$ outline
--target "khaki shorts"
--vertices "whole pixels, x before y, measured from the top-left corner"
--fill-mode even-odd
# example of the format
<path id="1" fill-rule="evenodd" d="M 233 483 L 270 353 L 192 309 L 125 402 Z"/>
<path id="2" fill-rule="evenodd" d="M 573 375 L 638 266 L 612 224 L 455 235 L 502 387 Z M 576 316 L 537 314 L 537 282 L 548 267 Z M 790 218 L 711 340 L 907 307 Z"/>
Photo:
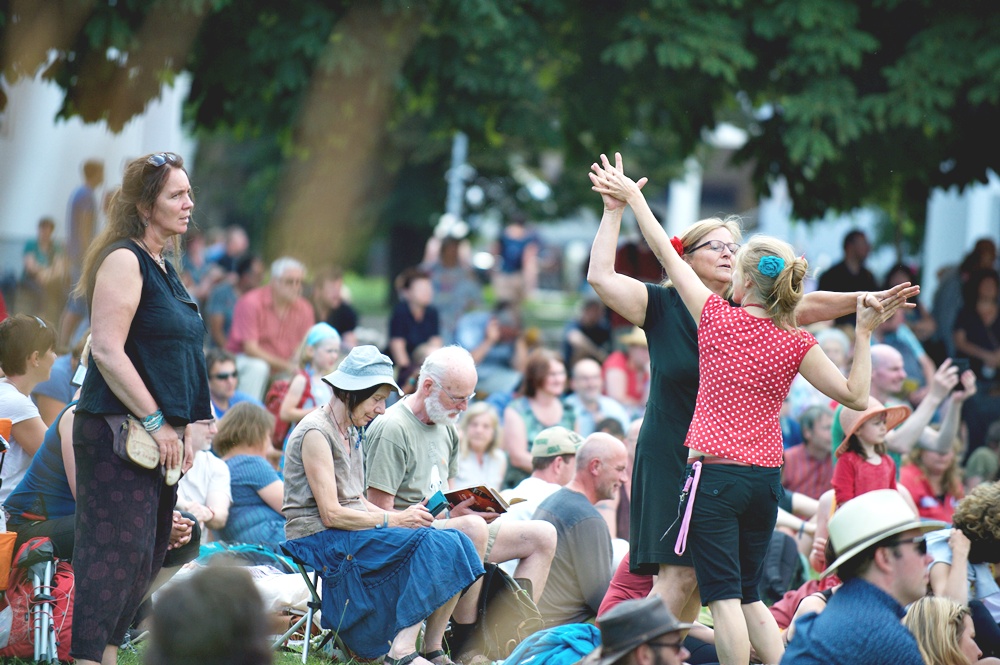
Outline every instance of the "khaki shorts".
<path id="1" fill-rule="evenodd" d="M 483 559 L 484 563 L 488 562 L 498 534 L 501 526 L 498 520 L 494 520 L 492 523 L 488 524 L 488 538 Z M 440 529 L 445 529 L 452 528 L 448 526 L 449 519 L 443 520 L 435 520 L 432 524 L 433 528 Z"/>

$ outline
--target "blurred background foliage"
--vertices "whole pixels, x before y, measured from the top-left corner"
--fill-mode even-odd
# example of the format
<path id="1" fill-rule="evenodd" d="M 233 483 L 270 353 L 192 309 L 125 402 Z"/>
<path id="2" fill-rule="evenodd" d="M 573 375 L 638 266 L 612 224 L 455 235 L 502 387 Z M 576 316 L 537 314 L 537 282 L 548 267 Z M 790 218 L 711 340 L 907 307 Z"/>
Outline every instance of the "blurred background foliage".
<path id="1" fill-rule="evenodd" d="M 679 172 L 684 159 L 698 152 L 706 132 L 725 120 L 750 132 L 734 160 L 752 166 L 753 184 L 762 196 L 776 177 L 786 178 L 798 218 L 809 219 L 870 204 L 881 208 L 896 244 L 920 235 L 929 189 L 984 181 L 987 169 L 999 170 L 1000 16 L 993 3 L 967 0 L 608 0 L 0 0 L 0 108 L 6 101 L 3 85 L 41 72 L 65 91 L 60 116 L 105 121 L 117 131 L 182 71 L 192 76 L 186 116 L 201 143 L 196 165 L 202 207 L 216 224 L 243 223 L 270 257 L 282 253 L 358 265 L 372 237 L 387 239 L 398 266 L 411 262 L 443 208 L 452 137 L 459 130 L 470 136 L 469 161 L 488 195 L 480 205 L 527 212 L 532 219 L 570 216 L 580 205 L 597 205 L 584 173 L 600 152 L 623 151 L 629 173 L 647 175 L 660 187 Z M 547 197 L 527 196 L 521 171 L 549 185 Z"/>

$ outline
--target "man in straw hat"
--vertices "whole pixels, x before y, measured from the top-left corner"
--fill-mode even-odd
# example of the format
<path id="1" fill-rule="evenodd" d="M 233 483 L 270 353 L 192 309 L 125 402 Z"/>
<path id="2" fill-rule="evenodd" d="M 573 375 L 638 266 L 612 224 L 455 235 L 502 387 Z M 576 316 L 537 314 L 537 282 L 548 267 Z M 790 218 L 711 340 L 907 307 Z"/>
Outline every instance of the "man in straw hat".
<path id="1" fill-rule="evenodd" d="M 904 606 L 924 596 L 928 582 L 927 567 L 930 560 L 926 550 L 925 533 L 948 526 L 941 521 L 921 521 L 895 490 L 876 490 L 862 495 L 844 504 L 829 521 L 829 539 L 837 558 L 824 570 L 824 577 L 837 573 L 844 585 L 830 600 L 824 612 L 805 616 L 797 621 L 795 634 L 782 660 L 782 664 L 805 664 L 874 665 L 884 663 L 920 665 L 923 661 L 916 640 L 899 621 L 905 613 Z"/>
<path id="2" fill-rule="evenodd" d="M 692 624 L 679 622 L 671 613 L 658 595 L 640 599 L 623 601 L 600 617 L 599 621 L 602 644 L 581 661 L 579 665 L 681 665 L 690 654 L 683 646 L 683 631 L 691 628 Z"/>

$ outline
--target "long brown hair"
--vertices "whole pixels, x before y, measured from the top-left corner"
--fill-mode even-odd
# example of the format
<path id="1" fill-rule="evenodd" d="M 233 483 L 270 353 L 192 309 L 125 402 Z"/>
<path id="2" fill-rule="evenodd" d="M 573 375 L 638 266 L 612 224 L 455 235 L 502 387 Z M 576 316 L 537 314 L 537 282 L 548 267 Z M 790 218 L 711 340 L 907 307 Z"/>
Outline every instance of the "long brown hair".
<path id="1" fill-rule="evenodd" d="M 83 261 L 80 280 L 74 288 L 75 295 L 89 299 L 99 265 L 105 251 L 110 245 L 121 240 L 142 238 L 146 228 L 139 210 L 140 206 L 152 209 L 159 195 L 163 189 L 173 169 L 179 169 L 185 172 L 183 158 L 168 152 L 171 159 L 155 167 L 149 160 L 152 155 L 146 155 L 132 160 L 124 169 L 122 184 L 111 197 L 107 218 L 107 223 L 87 249 Z M 171 261 L 179 272 L 182 251 L 179 238 L 175 238 Z"/>

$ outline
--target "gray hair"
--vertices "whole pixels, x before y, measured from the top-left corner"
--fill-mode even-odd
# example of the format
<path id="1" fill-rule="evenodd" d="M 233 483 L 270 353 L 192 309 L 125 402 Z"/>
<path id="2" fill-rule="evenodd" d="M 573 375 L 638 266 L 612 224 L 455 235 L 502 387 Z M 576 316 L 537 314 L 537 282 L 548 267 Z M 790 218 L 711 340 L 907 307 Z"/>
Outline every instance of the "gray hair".
<path id="1" fill-rule="evenodd" d="M 815 333 L 815 337 L 818 343 L 822 346 L 825 341 L 833 341 L 841 345 L 845 355 L 849 354 L 851 347 L 850 339 L 847 334 L 838 328 L 833 327 L 820 330 Z"/>
<path id="2" fill-rule="evenodd" d="M 833 411 L 828 405 L 814 405 L 805 409 L 799 417 L 799 422 L 801 430 L 812 430 L 816 424 L 823 416 L 828 415 L 832 417 Z"/>
<path id="3" fill-rule="evenodd" d="M 277 259 L 271 264 L 270 273 L 272 279 L 278 279 L 287 271 L 291 269 L 296 269 L 302 271 L 304 275 L 306 270 L 304 264 L 294 258 L 285 256 Z"/>
<path id="4" fill-rule="evenodd" d="M 435 350 L 427 356 L 420 368 L 419 381 L 428 378 L 440 383 L 450 371 L 457 371 L 461 369 L 462 365 L 466 365 L 471 371 L 475 372 L 475 362 L 470 352 L 461 346 L 455 345 L 450 345 Z"/>

